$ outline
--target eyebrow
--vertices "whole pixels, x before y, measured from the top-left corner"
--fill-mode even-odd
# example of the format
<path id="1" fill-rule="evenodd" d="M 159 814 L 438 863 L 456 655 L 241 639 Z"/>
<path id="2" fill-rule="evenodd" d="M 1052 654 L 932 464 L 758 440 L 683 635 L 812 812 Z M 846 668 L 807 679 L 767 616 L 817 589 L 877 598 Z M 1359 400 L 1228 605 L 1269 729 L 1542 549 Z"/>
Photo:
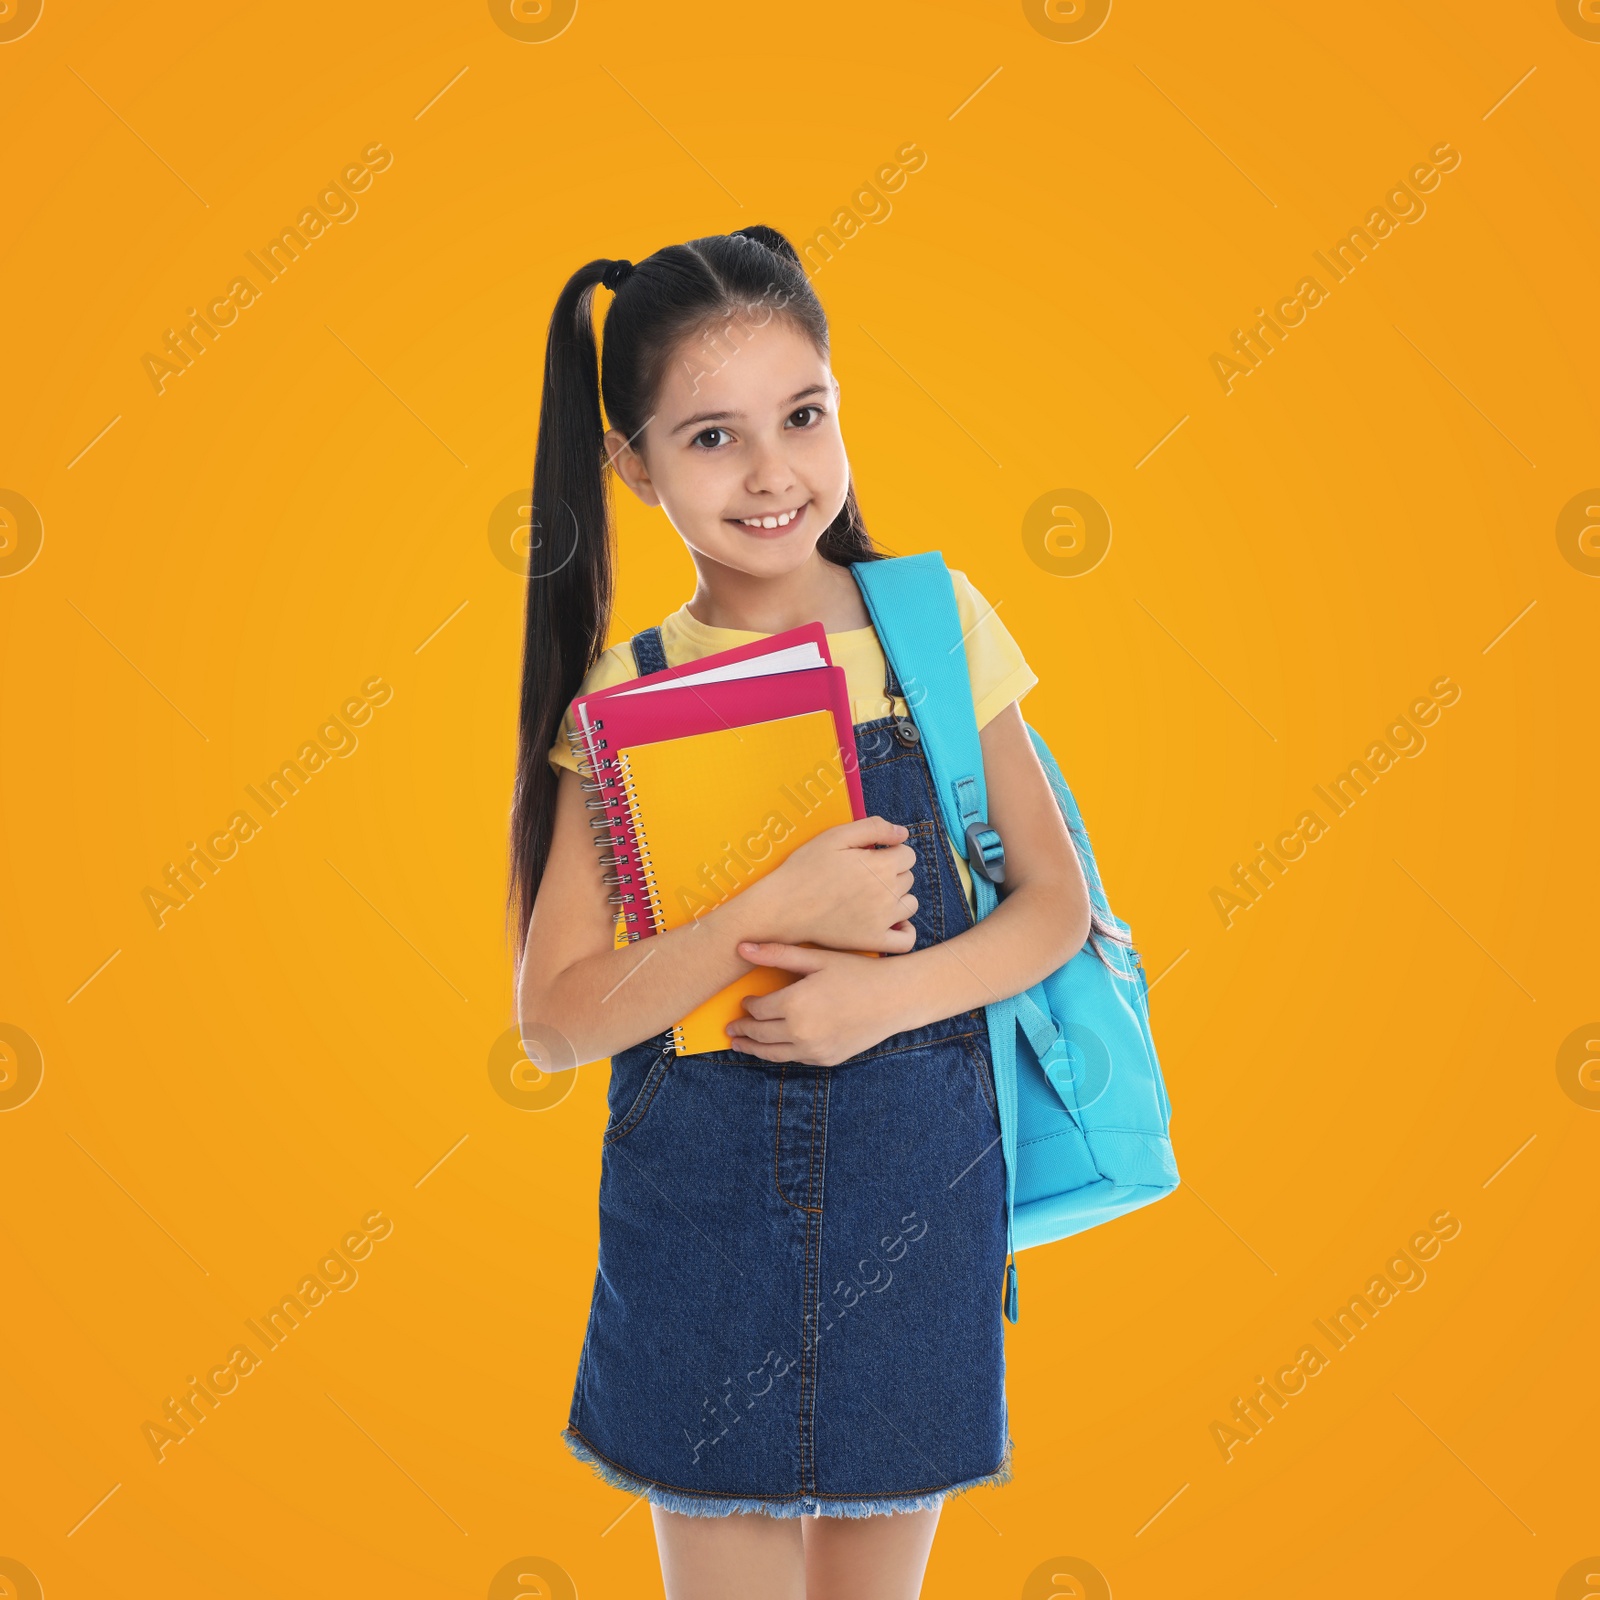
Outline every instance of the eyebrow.
<path id="1" fill-rule="evenodd" d="M 686 428 L 699 424 L 737 419 L 743 417 L 743 412 L 720 411 L 707 413 L 698 413 L 684 420 L 670 430 L 667 437 L 671 437 Z M 801 400 L 813 395 L 824 395 L 828 393 L 826 386 L 819 384 L 808 387 L 789 397 L 782 403 L 786 406 L 794 405 Z"/>

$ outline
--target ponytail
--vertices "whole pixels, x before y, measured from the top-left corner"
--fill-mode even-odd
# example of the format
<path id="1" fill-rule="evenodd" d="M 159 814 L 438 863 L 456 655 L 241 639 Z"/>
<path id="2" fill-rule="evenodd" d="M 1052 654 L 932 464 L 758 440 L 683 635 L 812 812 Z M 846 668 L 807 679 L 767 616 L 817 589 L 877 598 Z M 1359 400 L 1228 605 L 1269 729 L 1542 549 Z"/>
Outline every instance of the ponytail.
<path id="1" fill-rule="evenodd" d="M 519 971 L 534 899 L 549 857 L 559 779 L 546 758 L 566 709 L 605 646 L 614 589 L 614 547 L 605 466 L 597 351 L 592 321 L 592 293 L 611 263 L 594 259 L 572 275 L 559 296 L 549 324 L 535 462 L 516 771 L 512 810 L 510 911 L 517 931 L 515 962 Z"/>

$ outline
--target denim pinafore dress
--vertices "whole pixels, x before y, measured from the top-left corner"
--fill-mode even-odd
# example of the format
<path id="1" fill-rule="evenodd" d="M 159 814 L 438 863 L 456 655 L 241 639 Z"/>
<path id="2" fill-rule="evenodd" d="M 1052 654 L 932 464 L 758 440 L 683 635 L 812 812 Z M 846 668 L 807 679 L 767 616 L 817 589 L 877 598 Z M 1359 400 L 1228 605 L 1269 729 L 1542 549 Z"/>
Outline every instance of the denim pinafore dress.
<path id="1" fill-rule="evenodd" d="M 1006 1246 L 1005 1179 L 987 1028 L 981 1007 L 895 1035 L 832 1067 L 767 1061 L 729 1049 L 675 1056 L 669 1031 L 612 1058 L 602 1157 L 598 1269 L 564 1442 L 604 1480 L 679 1513 L 857 1516 L 932 1508 L 954 1491 L 1011 1480 L 1002 1307 Z M 867 812 L 905 825 L 914 851 L 915 949 L 958 935 L 973 924 L 914 722 L 892 715 L 853 725 Z M 657 627 L 631 640 L 640 675 L 667 667 Z M 902 696 L 890 665 L 884 692 Z"/>

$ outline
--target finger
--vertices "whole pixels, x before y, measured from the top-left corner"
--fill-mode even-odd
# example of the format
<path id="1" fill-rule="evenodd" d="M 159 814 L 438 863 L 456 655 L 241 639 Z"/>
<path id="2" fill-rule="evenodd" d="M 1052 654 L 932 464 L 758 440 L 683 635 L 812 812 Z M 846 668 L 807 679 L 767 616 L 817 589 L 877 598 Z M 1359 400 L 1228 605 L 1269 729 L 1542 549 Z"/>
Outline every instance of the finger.
<path id="1" fill-rule="evenodd" d="M 908 929 L 919 908 L 919 902 L 913 894 L 902 894 L 894 897 L 894 908 L 898 914 L 896 920 L 885 928 L 879 936 L 879 941 L 870 947 L 881 951 L 900 950 L 908 947 L 898 937 L 897 930 Z"/>
<path id="2" fill-rule="evenodd" d="M 787 1062 L 794 1060 L 793 1047 L 788 1045 L 771 1045 L 745 1039 L 730 1039 L 730 1048 L 742 1054 L 747 1054 L 763 1060 L 774 1062 Z"/>
<path id="3" fill-rule="evenodd" d="M 909 872 L 915 867 L 918 853 L 908 842 L 877 853 L 878 859 L 882 865 L 893 871 Z"/>
<path id="4" fill-rule="evenodd" d="M 874 815 L 837 826 L 832 830 L 842 848 L 886 846 L 899 845 L 908 835 L 909 831 L 903 824 L 893 823 L 878 815 Z"/>
<path id="5" fill-rule="evenodd" d="M 755 1042 L 765 1044 L 793 1043 L 787 1021 L 781 1017 L 773 1020 L 763 1020 L 755 1018 L 746 1018 L 728 1024 L 730 1038 L 743 1042 Z"/>
<path id="6" fill-rule="evenodd" d="M 876 880 L 893 893 L 904 893 L 914 881 L 914 861 L 898 861 L 896 852 L 875 851 L 858 853 L 856 859 L 871 872 Z"/>
<path id="7" fill-rule="evenodd" d="M 737 953 L 742 959 L 761 965 L 804 974 L 819 970 L 825 963 L 816 950 L 780 942 L 742 941 L 737 947 Z"/>
<path id="8" fill-rule="evenodd" d="M 771 1021 L 783 1016 L 784 1008 L 781 989 L 777 994 L 769 995 L 758 994 L 745 996 L 743 1000 L 744 1009 L 740 1020 Z"/>
<path id="9" fill-rule="evenodd" d="M 902 921 L 885 928 L 876 938 L 869 948 L 879 954 L 898 954 L 906 952 L 914 946 L 916 937 L 915 929 L 909 921 Z"/>
<path id="10" fill-rule="evenodd" d="M 913 947 L 915 940 L 915 930 L 909 922 L 898 922 L 882 930 L 868 943 L 855 947 L 856 951 L 880 954 L 896 954 L 903 953 Z"/>
<path id="11" fill-rule="evenodd" d="M 737 1021 L 742 1022 L 748 1020 L 769 1022 L 783 1017 L 787 1010 L 787 984 L 770 993 L 745 995 L 742 1000 L 743 1010 Z"/>

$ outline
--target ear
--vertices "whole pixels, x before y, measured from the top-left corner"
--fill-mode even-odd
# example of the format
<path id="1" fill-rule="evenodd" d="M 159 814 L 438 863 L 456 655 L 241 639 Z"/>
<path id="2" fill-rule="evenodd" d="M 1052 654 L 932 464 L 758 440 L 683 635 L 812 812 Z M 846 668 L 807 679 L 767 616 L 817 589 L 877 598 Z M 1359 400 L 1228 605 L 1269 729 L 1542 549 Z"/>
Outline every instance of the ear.
<path id="1" fill-rule="evenodd" d="M 646 506 L 656 507 L 662 503 L 653 486 L 643 458 L 618 429 L 612 428 L 605 433 L 604 444 L 607 455 L 621 478 Z"/>

